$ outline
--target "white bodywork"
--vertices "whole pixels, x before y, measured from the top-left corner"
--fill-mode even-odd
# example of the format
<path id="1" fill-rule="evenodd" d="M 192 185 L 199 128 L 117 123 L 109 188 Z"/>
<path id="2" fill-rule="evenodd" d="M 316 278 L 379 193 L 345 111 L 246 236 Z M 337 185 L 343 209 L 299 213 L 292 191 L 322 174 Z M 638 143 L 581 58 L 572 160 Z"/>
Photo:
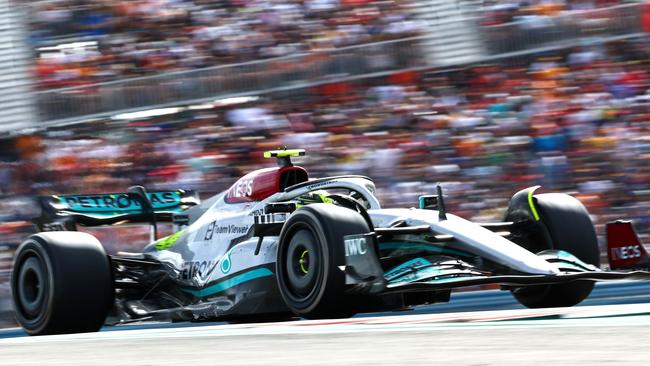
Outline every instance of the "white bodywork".
<path id="1" fill-rule="evenodd" d="M 545 260 L 491 231 L 460 217 L 447 213 L 447 220 L 439 220 L 438 211 L 418 209 L 382 209 L 378 200 L 374 195 L 375 187 L 371 180 L 360 177 L 332 177 L 283 192 L 277 193 L 260 202 L 230 204 L 225 202 L 223 194 L 216 198 L 211 206 L 194 222 L 186 228 L 181 240 L 170 248 L 163 250 L 153 250 L 153 243 L 145 253 L 163 263 L 168 263 L 174 268 L 181 269 L 178 274 L 178 279 L 194 286 L 201 286 L 256 266 L 273 264 L 276 260 L 278 237 L 264 237 L 260 249 L 259 255 L 251 255 L 258 243 L 259 237 L 246 237 L 253 225 L 255 216 L 263 214 L 264 207 L 269 203 L 290 201 L 311 191 L 343 189 L 355 191 L 363 197 L 369 208 L 368 212 L 375 227 L 388 227 L 395 222 L 403 220 L 410 226 L 429 225 L 435 234 L 453 235 L 459 242 L 450 243 L 448 248 L 456 248 L 472 253 L 521 272 L 532 274 L 555 274 L 559 272 L 557 268 Z M 232 245 L 233 240 L 242 240 Z"/>
<path id="2" fill-rule="evenodd" d="M 451 248 L 456 248 L 473 253 L 503 265 L 522 272 L 533 274 L 552 274 L 559 273 L 558 269 L 548 262 L 518 245 L 487 229 L 455 215 L 446 213 L 447 220 L 439 220 L 438 211 L 432 210 L 410 209 L 383 209 L 379 210 L 370 210 L 369 213 L 376 227 L 386 227 L 395 222 L 403 220 L 410 226 L 429 225 L 436 234 L 451 235 L 460 242 Z"/>

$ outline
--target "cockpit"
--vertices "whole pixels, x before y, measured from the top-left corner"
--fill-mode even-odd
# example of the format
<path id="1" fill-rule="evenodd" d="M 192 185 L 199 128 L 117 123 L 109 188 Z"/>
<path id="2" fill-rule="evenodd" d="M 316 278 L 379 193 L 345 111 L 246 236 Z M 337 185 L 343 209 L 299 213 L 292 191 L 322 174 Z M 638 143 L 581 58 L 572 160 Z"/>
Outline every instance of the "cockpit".
<path id="1" fill-rule="evenodd" d="M 277 150 L 263 153 L 265 158 L 276 158 L 278 162 L 278 167 L 260 169 L 247 174 L 238 180 L 226 193 L 225 202 L 231 204 L 235 203 L 258 202 L 266 199 L 275 194 L 279 194 L 278 200 L 292 200 L 315 191 L 321 190 L 323 198 L 328 195 L 334 196 L 350 196 L 367 208 L 379 208 L 379 203 L 374 196 L 375 186 L 370 178 L 356 175 L 344 176 L 310 180 L 307 171 L 302 167 L 293 165 L 290 158 L 305 155 L 305 150 Z"/>

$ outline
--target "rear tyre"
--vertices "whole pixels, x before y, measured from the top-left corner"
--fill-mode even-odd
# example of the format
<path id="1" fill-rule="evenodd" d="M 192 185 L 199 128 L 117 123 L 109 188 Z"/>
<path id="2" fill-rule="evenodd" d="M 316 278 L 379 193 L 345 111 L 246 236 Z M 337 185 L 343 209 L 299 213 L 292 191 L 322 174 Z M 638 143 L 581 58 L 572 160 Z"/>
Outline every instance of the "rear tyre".
<path id="1" fill-rule="evenodd" d="M 301 208 L 293 213 L 282 229 L 276 265 L 278 286 L 283 299 L 291 311 L 299 316 L 307 318 L 340 318 L 355 315 L 354 306 L 345 292 L 345 274 L 338 267 L 345 265 L 343 236 L 366 233 L 370 231 L 363 217 L 355 211 L 330 204 L 312 204 Z"/>
<path id="2" fill-rule="evenodd" d="M 550 249 L 563 250 L 569 252 L 585 262 L 596 266 L 600 266 L 600 253 L 596 233 L 586 208 L 575 198 L 566 194 L 550 193 L 534 195 L 535 205 L 540 218 L 541 227 L 533 238 L 528 238 L 522 246 L 530 250 Z M 515 288 L 510 291 L 518 302 L 529 308 L 558 307 L 569 307 L 579 303 L 590 295 L 595 282 L 582 280 L 564 284 L 552 285 L 543 285 Z"/>
<path id="3" fill-rule="evenodd" d="M 26 332 L 33 335 L 91 332 L 99 330 L 112 306 L 114 299 L 114 292 L 110 260 L 98 240 L 89 234 L 76 232 L 48 232 L 33 235 L 20 245 L 16 253 L 11 282 L 16 319 Z"/>

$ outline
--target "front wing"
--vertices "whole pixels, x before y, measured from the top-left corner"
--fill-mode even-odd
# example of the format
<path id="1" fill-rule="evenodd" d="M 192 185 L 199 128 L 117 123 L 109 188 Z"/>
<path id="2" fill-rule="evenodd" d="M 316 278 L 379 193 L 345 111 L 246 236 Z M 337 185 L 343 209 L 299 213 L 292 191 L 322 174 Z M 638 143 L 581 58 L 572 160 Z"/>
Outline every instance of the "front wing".
<path id="1" fill-rule="evenodd" d="M 548 250 L 538 254 L 542 258 L 555 265 L 560 271 L 556 274 L 543 275 L 537 274 L 515 273 L 499 274 L 487 271 L 458 259 L 447 259 L 433 262 L 422 257 L 408 259 L 387 271 L 382 268 L 378 254 L 376 238 L 373 233 L 358 235 L 351 235 L 344 238 L 346 263 L 343 269 L 346 274 L 346 284 L 353 285 L 351 291 L 371 294 L 413 292 L 444 290 L 469 286 L 495 284 L 511 287 L 566 283 L 578 280 L 605 281 L 612 280 L 650 280 L 650 271 L 605 271 L 582 261 L 568 252 L 556 250 Z"/>

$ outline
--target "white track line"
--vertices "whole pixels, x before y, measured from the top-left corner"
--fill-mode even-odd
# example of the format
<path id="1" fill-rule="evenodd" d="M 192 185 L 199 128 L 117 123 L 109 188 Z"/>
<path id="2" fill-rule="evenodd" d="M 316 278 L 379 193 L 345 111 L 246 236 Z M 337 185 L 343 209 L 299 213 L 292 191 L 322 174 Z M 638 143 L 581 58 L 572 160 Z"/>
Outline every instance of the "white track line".
<path id="1" fill-rule="evenodd" d="M 506 310 L 465 313 L 409 315 L 329 320 L 312 320 L 277 323 L 243 324 L 172 328 L 136 329 L 93 333 L 0 339 L 0 345 L 57 342 L 100 341 L 108 340 L 212 337 L 249 336 L 291 334 L 317 334 L 431 331 L 447 329 L 494 329 L 544 327 L 650 326 L 650 304 L 632 304 L 628 305 L 595 306 L 572 308 Z"/>

